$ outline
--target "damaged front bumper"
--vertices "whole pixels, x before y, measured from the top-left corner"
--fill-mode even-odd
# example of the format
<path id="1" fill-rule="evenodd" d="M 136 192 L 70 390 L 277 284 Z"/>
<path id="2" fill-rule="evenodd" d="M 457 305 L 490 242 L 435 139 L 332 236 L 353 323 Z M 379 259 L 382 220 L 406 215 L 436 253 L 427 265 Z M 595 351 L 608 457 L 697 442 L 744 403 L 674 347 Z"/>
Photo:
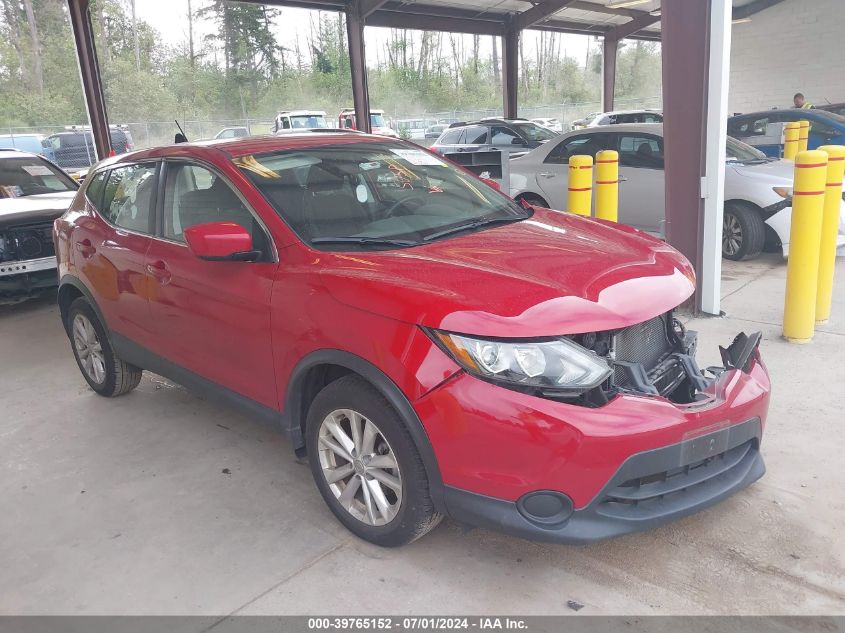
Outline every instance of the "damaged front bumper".
<path id="1" fill-rule="evenodd" d="M 415 404 L 443 469 L 445 509 L 454 519 L 535 540 L 563 543 L 584 543 L 647 529 L 702 510 L 748 486 L 765 473 L 760 447 L 771 392 L 768 374 L 759 353 L 760 333 L 738 334 L 728 346 L 721 348 L 722 366 L 700 369 L 695 359 L 696 333 L 684 329 L 671 313 L 632 328 L 572 337 L 607 358 L 614 371 L 600 391 L 573 401 L 505 390 L 465 374 L 457 376 Z"/>

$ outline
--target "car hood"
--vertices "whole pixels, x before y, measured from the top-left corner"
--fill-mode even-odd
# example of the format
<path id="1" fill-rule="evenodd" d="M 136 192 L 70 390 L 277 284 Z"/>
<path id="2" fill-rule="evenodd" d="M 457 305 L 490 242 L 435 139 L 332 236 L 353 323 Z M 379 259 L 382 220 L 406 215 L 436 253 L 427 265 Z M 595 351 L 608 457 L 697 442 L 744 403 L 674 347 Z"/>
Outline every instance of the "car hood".
<path id="1" fill-rule="evenodd" d="M 778 160 L 757 164 L 729 163 L 726 164 L 737 174 L 744 177 L 772 183 L 772 186 L 787 186 L 791 188 L 794 176 L 794 162 L 785 160 Z"/>
<path id="2" fill-rule="evenodd" d="M 0 198 L 0 228 L 11 225 L 47 220 L 51 221 L 59 217 L 70 205 L 77 192 L 74 191 L 44 194 L 15 198 Z"/>
<path id="3" fill-rule="evenodd" d="M 402 321 L 462 333 L 498 337 L 542 337 L 620 328 L 641 322 L 672 309 L 689 297 L 694 289 L 694 272 L 685 258 L 667 244 L 630 228 L 539 208 L 530 219 L 416 247 L 387 251 L 321 254 L 322 264 L 321 277 L 330 294 L 345 304 Z"/>

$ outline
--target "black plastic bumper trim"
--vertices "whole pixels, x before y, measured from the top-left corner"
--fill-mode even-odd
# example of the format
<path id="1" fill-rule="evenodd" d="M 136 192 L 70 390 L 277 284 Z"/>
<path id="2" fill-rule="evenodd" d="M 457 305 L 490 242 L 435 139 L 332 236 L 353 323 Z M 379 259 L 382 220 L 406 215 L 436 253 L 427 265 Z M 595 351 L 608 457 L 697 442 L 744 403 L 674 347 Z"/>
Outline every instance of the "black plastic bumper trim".
<path id="1" fill-rule="evenodd" d="M 564 524 L 551 527 L 542 527 L 530 521 L 519 512 L 516 503 L 445 485 L 445 502 L 448 513 L 455 520 L 536 541 L 576 544 L 598 541 L 652 528 L 694 513 L 713 505 L 755 482 L 765 474 L 765 466 L 759 450 L 762 428 L 760 419 L 753 419 L 675 444 L 635 454 L 626 459 L 604 487 L 588 505 L 574 512 Z M 713 446 L 727 452 L 744 444 L 750 445 L 742 458 L 731 468 L 720 472 L 704 482 L 690 480 L 691 494 L 680 493 L 661 500 L 654 509 L 626 514 L 607 508 L 613 489 L 630 480 L 696 463 L 707 458 L 707 447 Z"/>

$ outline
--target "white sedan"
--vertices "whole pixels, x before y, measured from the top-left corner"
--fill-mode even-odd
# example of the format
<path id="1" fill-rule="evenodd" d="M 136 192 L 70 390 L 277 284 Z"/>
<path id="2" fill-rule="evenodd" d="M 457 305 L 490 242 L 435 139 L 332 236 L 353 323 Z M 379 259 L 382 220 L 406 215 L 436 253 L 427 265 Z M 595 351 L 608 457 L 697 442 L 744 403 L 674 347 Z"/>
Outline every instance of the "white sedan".
<path id="1" fill-rule="evenodd" d="M 568 158 L 577 154 L 595 155 L 599 150 L 612 149 L 619 152 L 619 221 L 659 236 L 664 236 L 665 213 L 663 143 L 663 124 L 632 124 L 582 129 L 565 134 L 510 162 L 510 195 L 539 206 L 566 210 L 567 201 Z M 722 247 L 724 257 L 734 260 L 749 259 L 758 255 L 765 246 L 782 249 L 784 256 L 788 255 L 793 173 L 793 162 L 770 158 L 746 144 L 728 137 L 725 182 L 725 202 Z M 839 246 L 845 245 L 845 203 L 841 208 Z"/>

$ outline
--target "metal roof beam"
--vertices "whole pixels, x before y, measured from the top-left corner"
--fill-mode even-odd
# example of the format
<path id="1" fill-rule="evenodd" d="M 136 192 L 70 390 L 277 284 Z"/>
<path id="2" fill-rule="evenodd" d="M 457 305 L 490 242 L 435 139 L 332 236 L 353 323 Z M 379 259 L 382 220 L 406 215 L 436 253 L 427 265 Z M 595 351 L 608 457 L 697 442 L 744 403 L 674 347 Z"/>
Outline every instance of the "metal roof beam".
<path id="1" fill-rule="evenodd" d="M 365 19 L 385 4 L 386 4 L 387 0 L 361 0 L 359 4 L 360 18 Z"/>
<path id="2" fill-rule="evenodd" d="M 370 26 L 462 33 L 481 35 L 493 35 L 500 36 L 504 34 L 504 23 L 500 22 L 476 19 L 423 14 L 384 10 L 378 10 L 368 18 L 367 23 Z"/>
<path id="3" fill-rule="evenodd" d="M 535 24 L 551 16 L 570 5 L 575 1 L 573 0 L 545 0 L 531 8 L 514 16 L 512 23 L 513 28 L 520 31 L 530 27 Z"/>
<path id="4" fill-rule="evenodd" d="M 660 21 L 660 14 L 654 15 L 650 13 L 644 13 L 626 23 L 608 30 L 605 34 L 606 37 L 617 40 L 626 38 Z"/>
<path id="5" fill-rule="evenodd" d="M 570 4 L 570 8 L 605 14 L 629 17 L 634 18 L 647 13 L 645 11 L 627 8 L 616 8 L 592 2 L 581 0 L 576 0 Z"/>

